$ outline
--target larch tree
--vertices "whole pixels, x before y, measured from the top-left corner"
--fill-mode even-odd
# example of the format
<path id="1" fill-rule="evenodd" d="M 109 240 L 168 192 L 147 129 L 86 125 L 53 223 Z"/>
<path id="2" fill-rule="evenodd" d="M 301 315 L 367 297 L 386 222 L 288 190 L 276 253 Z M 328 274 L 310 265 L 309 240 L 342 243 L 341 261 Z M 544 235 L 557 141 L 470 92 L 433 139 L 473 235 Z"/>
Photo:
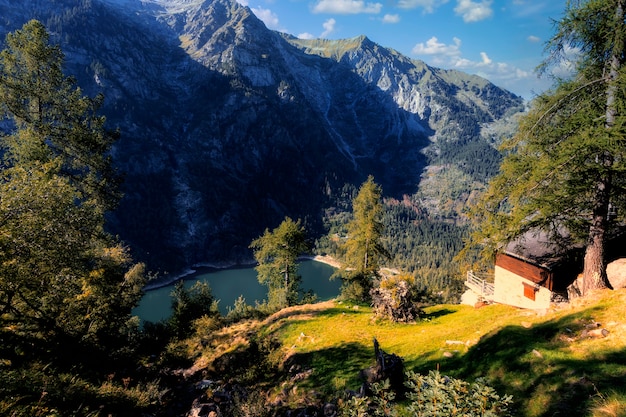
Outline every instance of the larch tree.
<path id="1" fill-rule="evenodd" d="M 256 268 L 259 282 L 268 287 L 268 305 L 272 308 L 278 309 L 296 304 L 298 300 L 301 278 L 297 272 L 297 258 L 309 249 L 306 239 L 305 230 L 300 221 L 294 221 L 287 216 L 279 226 L 271 231 L 267 228 L 263 235 L 253 241 L 250 246 L 254 252 L 254 256 L 258 264 Z"/>
<path id="2" fill-rule="evenodd" d="M 0 54 L 0 115 L 5 131 L 1 133 L 2 163 L 0 170 L 0 324 L 5 334 L 14 344 L 39 342 L 51 349 L 76 349 L 90 356 L 100 351 L 105 355 L 124 349 L 128 341 L 124 338 L 135 326 L 130 312 L 141 296 L 144 279 L 144 265 L 133 263 L 126 247 L 105 231 L 105 213 L 114 207 L 119 199 L 118 178 L 107 154 L 117 135 L 104 129 L 104 118 L 97 115 L 102 98 L 92 99 L 83 95 L 72 79 L 63 75 L 62 67 L 64 58 L 60 48 L 49 43 L 49 36 L 42 23 L 32 20 L 6 38 L 6 48 Z M 1 355 L 22 351 L 21 347 L 4 345 Z"/>
<path id="3" fill-rule="evenodd" d="M 606 273 L 606 241 L 618 224 L 612 216 L 614 209 L 626 209 L 625 195 L 626 141 L 624 134 L 626 96 L 624 62 L 626 51 L 626 24 L 624 20 L 625 0 L 590 0 L 569 3 L 561 20 L 556 22 L 556 33 L 547 44 L 548 57 L 538 69 L 543 72 L 571 57 L 571 51 L 575 51 L 576 70 L 570 78 L 557 80 L 553 89 L 535 98 L 530 111 L 522 120 L 517 135 L 502 146 L 505 155 L 499 175 L 493 178 L 483 199 L 471 212 L 478 227 L 472 238 L 473 242 L 485 246 L 489 253 L 502 249 L 505 244 L 529 232 L 545 231 L 555 240 L 564 234 L 585 247 L 582 295 L 590 290 L 610 287 Z"/>
<path id="4" fill-rule="evenodd" d="M 353 208 L 353 217 L 347 226 L 347 236 L 344 245 L 344 268 L 338 273 L 344 281 L 344 287 L 342 294 L 351 298 L 360 298 L 364 300 L 369 298 L 369 291 L 374 280 L 378 275 L 380 260 L 389 258 L 388 252 L 382 244 L 383 224 L 383 207 L 381 199 L 382 193 L 381 187 L 374 182 L 374 178 L 370 175 L 366 181 L 362 184 L 357 195 L 352 202 Z"/>

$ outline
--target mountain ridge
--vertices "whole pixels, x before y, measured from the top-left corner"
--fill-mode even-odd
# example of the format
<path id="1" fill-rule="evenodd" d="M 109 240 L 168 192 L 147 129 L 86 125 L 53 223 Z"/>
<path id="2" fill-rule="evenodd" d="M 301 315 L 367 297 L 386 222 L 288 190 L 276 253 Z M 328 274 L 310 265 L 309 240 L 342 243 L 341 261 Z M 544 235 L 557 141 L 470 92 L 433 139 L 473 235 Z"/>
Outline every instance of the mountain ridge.
<path id="1" fill-rule="evenodd" d="M 119 209 L 110 216 L 110 228 L 134 249 L 135 255 L 155 270 L 173 271 L 211 260 L 248 261 L 248 243 L 268 227 L 274 227 L 286 216 L 301 218 L 313 235 L 323 233 L 322 214 L 340 195 L 345 184 L 357 186 L 371 173 L 390 197 L 416 193 L 424 170 L 432 164 L 454 164 L 463 168 L 472 163 L 464 151 L 467 145 L 489 154 L 498 154 L 481 131 L 524 107 L 522 99 L 474 76 L 433 68 L 372 42 L 365 35 L 343 43 L 353 45 L 340 52 L 339 41 L 303 41 L 268 29 L 248 8 L 230 0 L 48 0 L 27 0 L 16 5 L 9 0 L 0 0 L 4 18 L 0 18 L 0 35 L 16 29 L 33 17 L 43 22 L 66 55 L 66 68 L 87 95 L 105 94 L 104 112 L 109 126 L 121 129 L 121 139 L 112 152 L 115 163 L 127 176 Z M 327 45 L 328 50 L 314 54 L 309 48 L 316 43 Z"/>

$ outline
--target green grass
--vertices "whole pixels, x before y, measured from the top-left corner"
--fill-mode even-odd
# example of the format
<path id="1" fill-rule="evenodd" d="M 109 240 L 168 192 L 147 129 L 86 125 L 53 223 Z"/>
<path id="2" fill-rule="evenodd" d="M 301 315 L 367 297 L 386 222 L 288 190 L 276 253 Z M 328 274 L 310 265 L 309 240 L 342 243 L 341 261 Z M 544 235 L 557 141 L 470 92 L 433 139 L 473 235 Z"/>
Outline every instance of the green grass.
<path id="1" fill-rule="evenodd" d="M 560 415 L 577 416 L 592 415 L 596 416 L 623 415 L 626 392 L 626 290 L 602 292 L 599 296 L 542 314 L 501 305 L 492 305 L 477 309 L 469 306 L 441 305 L 427 308 L 425 320 L 414 324 L 398 324 L 374 319 L 371 310 L 366 307 L 335 303 L 295 307 L 263 322 L 260 329 L 261 334 L 273 336 L 279 340 L 284 357 L 284 369 L 296 364 L 311 371 L 306 378 L 298 382 L 300 388 L 331 394 L 344 389 L 357 389 L 360 384 L 359 371 L 374 363 L 373 338 L 378 340 L 383 351 L 403 356 L 406 368 L 425 374 L 430 370 L 439 369 L 442 373 L 471 381 L 483 376 L 501 393 L 514 395 L 517 415 L 532 417 Z M 606 338 L 587 338 L 582 336 L 586 326 L 597 321 L 610 332 Z"/>
<path id="2" fill-rule="evenodd" d="M 205 330 L 186 342 L 189 355 L 196 358 L 196 367 L 209 370 L 222 363 L 220 378 L 229 368 L 236 378 L 238 368 L 251 374 L 249 380 L 270 393 L 269 400 L 279 399 L 284 404 L 303 405 L 312 397 L 334 398 L 346 390 L 356 390 L 361 386 L 360 371 L 374 364 L 373 338 L 377 339 L 383 351 L 401 356 L 407 369 L 426 375 L 429 371 L 438 369 L 443 374 L 471 382 L 481 376 L 501 394 L 512 394 L 515 401 L 515 415 L 525 417 L 574 416 L 626 416 L 626 290 L 600 292 L 591 297 L 541 313 L 500 305 L 492 305 L 479 308 L 457 305 L 440 305 L 426 308 L 424 320 L 413 324 L 401 324 L 375 319 L 369 307 L 333 302 L 292 307 L 281 311 L 262 321 L 246 321 L 219 330 L 205 324 L 198 327 Z M 588 326 L 597 322 L 610 333 L 602 338 L 583 337 Z"/>

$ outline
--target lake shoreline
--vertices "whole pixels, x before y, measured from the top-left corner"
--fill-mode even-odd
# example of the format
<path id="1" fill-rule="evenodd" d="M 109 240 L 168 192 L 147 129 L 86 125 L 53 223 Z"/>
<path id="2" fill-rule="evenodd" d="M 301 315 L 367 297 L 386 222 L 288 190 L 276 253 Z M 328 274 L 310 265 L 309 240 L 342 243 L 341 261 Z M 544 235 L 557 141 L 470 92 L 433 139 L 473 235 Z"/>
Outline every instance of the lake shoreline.
<path id="1" fill-rule="evenodd" d="M 142 290 L 147 291 L 153 290 L 169 286 L 196 274 L 202 272 L 207 272 L 230 269 L 236 269 L 249 268 L 255 265 L 257 263 L 251 260 L 249 263 L 228 263 L 224 262 L 220 263 L 211 263 L 211 262 L 195 264 L 189 269 L 179 274 L 169 277 L 158 278 L 148 281 Z M 339 269 L 341 265 L 338 261 L 331 257 L 326 255 L 307 255 L 297 258 L 300 260 L 310 260 L 326 264 Z"/>

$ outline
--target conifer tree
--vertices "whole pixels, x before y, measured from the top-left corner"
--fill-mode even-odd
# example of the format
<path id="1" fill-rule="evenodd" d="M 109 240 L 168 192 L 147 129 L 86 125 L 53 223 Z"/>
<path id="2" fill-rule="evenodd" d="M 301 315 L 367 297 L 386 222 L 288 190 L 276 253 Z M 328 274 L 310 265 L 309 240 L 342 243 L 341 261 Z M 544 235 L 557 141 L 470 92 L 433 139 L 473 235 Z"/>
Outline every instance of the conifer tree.
<path id="1" fill-rule="evenodd" d="M 271 232 L 267 228 L 262 236 L 254 240 L 250 246 L 254 251 L 254 256 L 258 264 L 256 268 L 259 282 L 268 287 L 268 303 L 270 307 L 278 309 L 296 304 L 298 300 L 301 278 L 297 273 L 297 257 L 308 250 L 305 231 L 299 219 L 296 223 L 291 218 L 287 217 L 280 225 Z"/>
<path id="2" fill-rule="evenodd" d="M 555 239 L 565 232 L 586 247 L 583 276 L 583 295 L 591 289 L 609 287 L 606 271 L 606 242 L 615 224 L 609 214 L 611 208 L 626 208 L 624 195 L 626 160 L 626 140 L 624 132 L 626 96 L 624 62 L 626 58 L 626 24 L 624 20 L 625 0 L 589 0 L 568 3 L 564 16 L 556 25 L 556 33 L 547 45 L 549 56 L 539 69 L 544 72 L 553 65 L 562 63 L 568 50 L 578 50 L 576 73 L 568 80 L 557 80 L 555 87 L 534 100 L 531 110 L 521 123 L 518 134 L 502 148 L 508 154 L 502 164 L 500 174 L 492 180 L 483 201 L 473 211 L 475 222 L 479 227 L 472 240 L 495 250 L 501 249 L 506 243 L 530 231 L 545 230 Z"/>
<path id="3" fill-rule="evenodd" d="M 374 279 L 378 276 L 379 263 L 381 259 L 389 258 L 389 254 L 382 244 L 383 224 L 383 207 L 381 199 L 382 191 L 381 187 L 374 182 L 374 178 L 370 175 L 362 185 L 353 201 L 353 219 L 347 224 L 347 236 L 344 246 L 345 253 L 344 258 L 344 268 L 339 273 L 344 281 L 343 295 L 349 298 L 360 298 L 364 300 L 369 299 L 369 290 Z"/>
<path id="4" fill-rule="evenodd" d="M 105 214 L 118 201 L 117 178 L 107 153 L 116 136 L 104 129 L 104 118 L 96 115 L 101 98 L 93 100 L 83 96 L 71 78 L 63 76 L 62 67 L 64 58 L 58 46 L 50 45 L 48 35 L 42 23 L 31 21 L 7 37 L 5 50 L 0 53 L 0 107 L 3 125 L 9 129 L 0 136 L 3 153 L 0 177 L 0 326 L 10 333 L 12 342 L 33 344 L 33 339 L 47 344 L 49 349 L 71 349 L 70 344 L 84 352 L 108 354 L 127 345 L 124 335 L 132 329 L 131 310 L 139 300 L 144 280 L 144 265 L 134 264 L 126 248 L 105 230 Z M 22 349 L 16 346 L 4 346 L 9 355 Z"/>

